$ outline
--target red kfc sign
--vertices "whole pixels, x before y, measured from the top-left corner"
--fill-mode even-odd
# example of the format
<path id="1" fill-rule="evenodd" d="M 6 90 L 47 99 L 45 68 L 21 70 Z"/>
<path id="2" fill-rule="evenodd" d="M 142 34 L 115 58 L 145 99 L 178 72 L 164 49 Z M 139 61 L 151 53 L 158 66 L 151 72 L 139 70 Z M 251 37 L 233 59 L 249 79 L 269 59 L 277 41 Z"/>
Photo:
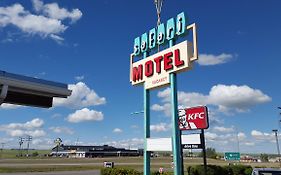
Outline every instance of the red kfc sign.
<path id="1" fill-rule="evenodd" d="M 189 108 L 179 110 L 179 126 L 180 130 L 191 130 L 202 129 L 206 129 L 209 127 L 208 116 L 208 111 L 206 106 L 201 106 L 197 107 Z"/>

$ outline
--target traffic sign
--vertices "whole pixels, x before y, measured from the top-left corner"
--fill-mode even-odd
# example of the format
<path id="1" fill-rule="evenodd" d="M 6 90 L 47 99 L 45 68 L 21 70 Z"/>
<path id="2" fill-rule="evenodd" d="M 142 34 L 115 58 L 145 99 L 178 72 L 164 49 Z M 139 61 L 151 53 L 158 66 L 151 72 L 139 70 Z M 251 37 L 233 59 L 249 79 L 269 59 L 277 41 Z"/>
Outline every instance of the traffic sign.
<path id="1" fill-rule="evenodd" d="M 226 152 L 224 158 L 225 156 L 225 160 L 240 160 L 240 153 L 238 152 Z"/>

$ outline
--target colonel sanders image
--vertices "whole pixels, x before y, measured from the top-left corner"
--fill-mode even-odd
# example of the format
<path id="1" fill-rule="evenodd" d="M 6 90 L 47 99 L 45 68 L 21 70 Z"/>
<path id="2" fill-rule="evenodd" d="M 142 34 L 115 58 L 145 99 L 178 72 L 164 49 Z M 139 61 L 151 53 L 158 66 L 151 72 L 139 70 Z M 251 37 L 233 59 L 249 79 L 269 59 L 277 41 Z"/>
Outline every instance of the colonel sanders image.
<path id="1" fill-rule="evenodd" d="M 188 122 L 187 120 L 186 111 L 185 109 L 179 109 L 178 113 L 179 117 L 179 125 L 180 129 L 187 129 L 185 130 L 192 129 L 197 129 L 196 125 L 192 122 Z"/>

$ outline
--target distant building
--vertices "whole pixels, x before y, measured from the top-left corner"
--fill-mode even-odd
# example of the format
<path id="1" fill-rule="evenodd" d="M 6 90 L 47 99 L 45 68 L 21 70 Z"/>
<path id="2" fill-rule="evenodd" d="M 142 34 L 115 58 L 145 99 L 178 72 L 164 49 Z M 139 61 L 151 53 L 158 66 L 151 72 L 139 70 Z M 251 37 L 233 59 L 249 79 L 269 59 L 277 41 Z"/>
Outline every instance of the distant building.
<path id="1" fill-rule="evenodd" d="M 250 163 L 251 162 L 260 162 L 260 160 L 251 156 L 247 155 L 243 156 L 241 156 L 240 162 Z"/>
<path id="2" fill-rule="evenodd" d="M 83 158 L 88 157 L 86 158 L 99 157 L 108 157 L 133 156 L 139 156 L 143 154 L 143 150 L 131 150 L 123 148 L 116 148 L 112 146 L 105 145 L 101 146 L 90 146 L 70 145 L 63 145 L 63 144 L 59 146 L 56 146 L 52 149 L 51 156 L 67 157 L 78 158 Z"/>

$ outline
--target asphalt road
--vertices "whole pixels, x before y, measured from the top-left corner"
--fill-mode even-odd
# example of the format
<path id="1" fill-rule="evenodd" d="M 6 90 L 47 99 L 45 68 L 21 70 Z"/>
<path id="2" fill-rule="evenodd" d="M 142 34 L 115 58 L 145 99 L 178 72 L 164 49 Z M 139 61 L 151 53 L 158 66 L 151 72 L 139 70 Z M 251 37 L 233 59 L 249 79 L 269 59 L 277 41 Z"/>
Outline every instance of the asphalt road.
<path id="1" fill-rule="evenodd" d="M 69 171 L 53 172 L 42 172 L 26 173 L 0 173 L 0 175 L 100 175 L 100 170 L 90 170 L 88 171 Z"/>

